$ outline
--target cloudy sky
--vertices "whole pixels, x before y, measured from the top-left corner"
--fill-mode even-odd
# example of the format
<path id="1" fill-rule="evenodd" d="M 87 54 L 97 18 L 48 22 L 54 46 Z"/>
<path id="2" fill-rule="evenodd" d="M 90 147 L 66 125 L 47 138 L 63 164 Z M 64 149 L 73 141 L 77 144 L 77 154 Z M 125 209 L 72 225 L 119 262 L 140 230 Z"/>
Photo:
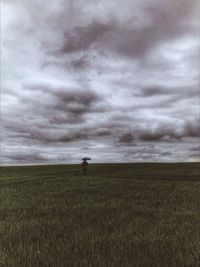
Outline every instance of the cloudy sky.
<path id="1" fill-rule="evenodd" d="M 200 25 L 199 18 L 199 0 L 193 0 L 90 0 L 55 0 L 51 1 L 41 0 L 2 0 L 1 12 L 2 42 L 2 55 L 1 64 L 2 78 L 1 101 L 1 163 L 7 164 L 79 162 L 82 156 L 91 156 L 94 162 L 122 162 L 195 161 L 200 159 L 200 135 L 199 42 Z"/>

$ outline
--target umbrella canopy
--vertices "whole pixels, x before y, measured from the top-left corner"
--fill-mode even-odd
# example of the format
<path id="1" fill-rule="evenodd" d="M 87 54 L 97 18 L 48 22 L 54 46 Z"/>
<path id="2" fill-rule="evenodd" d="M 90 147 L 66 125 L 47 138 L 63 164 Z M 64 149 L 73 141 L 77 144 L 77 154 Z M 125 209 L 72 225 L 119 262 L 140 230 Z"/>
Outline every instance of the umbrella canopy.
<path id="1" fill-rule="evenodd" d="M 83 160 L 90 160 L 92 159 L 88 157 L 84 157 L 84 158 L 81 159 Z"/>

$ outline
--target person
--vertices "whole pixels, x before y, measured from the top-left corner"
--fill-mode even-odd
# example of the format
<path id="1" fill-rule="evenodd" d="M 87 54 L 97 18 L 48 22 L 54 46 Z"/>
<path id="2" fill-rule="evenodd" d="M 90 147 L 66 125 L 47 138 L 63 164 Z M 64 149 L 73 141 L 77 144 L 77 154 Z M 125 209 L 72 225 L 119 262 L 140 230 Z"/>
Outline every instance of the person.
<path id="1" fill-rule="evenodd" d="M 88 162 L 85 160 L 84 159 L 81 165 L 82 169 L 82 173 L 83 175 L 87 174 L 87 172 Z"/>

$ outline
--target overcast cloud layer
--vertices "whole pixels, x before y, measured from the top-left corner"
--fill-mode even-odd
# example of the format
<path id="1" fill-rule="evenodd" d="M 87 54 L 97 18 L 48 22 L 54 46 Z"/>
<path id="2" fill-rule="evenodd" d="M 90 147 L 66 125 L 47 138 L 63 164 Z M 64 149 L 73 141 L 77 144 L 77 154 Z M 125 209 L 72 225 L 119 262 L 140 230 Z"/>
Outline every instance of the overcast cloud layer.
<path id="1" fill-rule="evenodd" d="M 195 161 L 200 159 L 199 57 L 199 0 L 137 0 L 133 1 L 129 0 L 56 0 L 52 1 L 36 0 L 7 0 L 2 2 L 2 63 L 1 120 L 2 125 L 1 160 L 2 164 L 15 163 L 48 163 L 79 162 L 82 156 L 91 156 L 94 162 L 177 161 Z"/>

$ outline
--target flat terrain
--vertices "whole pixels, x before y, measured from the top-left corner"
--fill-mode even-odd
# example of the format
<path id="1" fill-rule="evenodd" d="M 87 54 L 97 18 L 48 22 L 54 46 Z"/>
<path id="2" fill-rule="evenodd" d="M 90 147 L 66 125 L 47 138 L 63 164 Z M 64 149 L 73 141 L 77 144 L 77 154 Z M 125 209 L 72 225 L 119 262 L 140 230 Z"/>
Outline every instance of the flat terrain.
<path id="1" fill-rule="evenodd" d="M 88 176 L 81 175 L 79 165 L 61 165 L 22 167 L 2 167 L 0 182 L 0 266 L 25 267 L 50 266 L 55 267 L 88 266 L 102 267 L 129 266 L 137 267 L 176 266 L 200 266 L 200 163 L 186 164 L 90 164 Z"/>

